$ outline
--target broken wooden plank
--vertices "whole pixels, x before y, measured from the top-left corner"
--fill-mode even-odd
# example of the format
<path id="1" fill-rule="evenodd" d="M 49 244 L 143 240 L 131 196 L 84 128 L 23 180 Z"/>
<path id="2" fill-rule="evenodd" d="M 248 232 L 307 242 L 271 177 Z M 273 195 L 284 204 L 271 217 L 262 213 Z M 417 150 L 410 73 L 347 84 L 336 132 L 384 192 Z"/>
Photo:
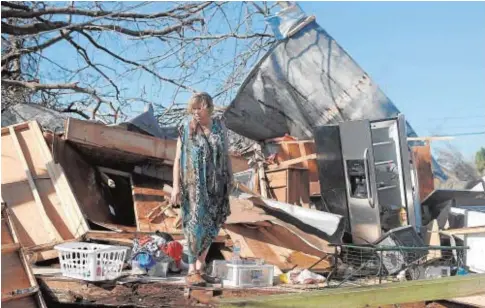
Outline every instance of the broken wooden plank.
<path id="1" fill-rule="evenodd" d="M 98 166 L 97 169 L 102 172 L 110 174 L 117 175 L 129 178 L 132 175 L 128 172 L 117 170 L 110 168 Z"/>
<path id="2" fill-rule="evenodd" d="M 382 305 L 406 303 L 420 301 L 437 300 L 474 295 L 483 293 L 485 282 L 485 274 L 471 275 L 447 277 L 438 279 L 409 281 L 404 282 L 354 288 L 346 288 L 317 291 L 299 294 L 282 295 L 262 296 L 249 298 L 229 299 L 220 299 L 219 304 L 223 307 L 239 307 L 242 305 L 254 307 L 296 307 L 304 301 L 306 307 L 330 307 L 334 308 L 345 307 L 376 307 Z"/>
<path id="3" fill-rule="evenodd" d="M 311 154 L 305 156 L 292 159 L 283 161 L 281 163 L 274 165 L 269 165 L 268 168 L 269 170 L 278 169 L 290 166 L 309 161 L 310 160 L 316 160 L 317 156 L 317 154 Z"/>
<path id="4" fill-rule="evenodd" d="M 12 139 L 15 149 L 24 169 L 32 195 L 33 195 L 37 209 L 40 215 L 40 219 L 47 233 L 50 238 L 49 241 L 53 241 L 63 239 L 59 233 L 51 221 L 50 221 L 45 209 L 37 187 L 33 179 L 32 174 L 19 142 L 16 132 L 13 127 L 9 127 L 9 132 Z"/>
<path id="5" fill-rule="evenodd" d="M 123 225 L 118 224 L 106 223 L 102 222 L 94 221 L 91 220 L 91 222 L 108 230 L 116 232 L 136 232 L 136 227 Z"/>
<path id="6" fill-rule="evenodd" d="M 453 229 L 445 230 L 440 231 L 441 233 L 449 235 L 459 235 L 472 234 L 476 234 L 485 233 L 485 226 L 478 226 L 476 227 L 469 227 L 457 229 Z"/>
<path id="7" fill-rule="evenodd" d="M 1 288 L 2 296 L 2 306 L 7 307 L 40 307 L 45 308 L 47 307 L 41 294 L 29 263 L 26 257 L 25 252 L 21 249 L 16 229 L 11 218 L 10 208 L 4 207 L 1 214 L 3 223 L 2 226 L 2 234 L 11 233 L 10 237 L 13 241 L 12 243 L 5 245 L 2 244 L 2 278 L 3 282 Z"/>
<path id="8" fill-rule="evenodd" d="M 161 208 L 168 205 L 167 200 L 170 200 L 170 188 L 165 182 L 154 178 L 150 178 L 136 174 L 133 174 L 132 179 L 132 187 L 137 229 L 139 231 L 154 231 L 158 230 L 171 233 L 179 230 L 174 224 L 174 218 L 161 217 L 160 215 L 152 219 L 151 216 Z"/>
<path id="9" fill-rule="evenodd" d="M 134 239 L 141 236 L 146 235 L 152 235 L 154 232 L 144 232 L 140 231 L 132 232 L 124 232 L 102 231 L 97 231 L 91 230 L 86 233 L 83 240 L 102 241 L 124 244 L 131 244 Z M 220 232 L 218 236 L 214 239 L 213 243 L 224 243 L 227 237 Z M 174 240 L 181 240 L 185 238 L 182 232 L 177 233 L 170 233 Z"/>
<path id="10" fill-rule="evenodd" d="M 23 249 L 25 254 L 28 255 L 40 252 L 50 251 L 54 249 L 55 246 L 63 243 L 72 242 L 77 242 L 82 241 L 82 237 L 80 237 L 80 238 L 62 241 L 55 242 L 43 244 L 41 245 L 33 246 L 26 248 Z"/>
<path id="11" fill-rule="evenodd" d="M 133 170 L 134 173 L 159 179 L 164 181 L 171 182 L 173 181 L 173 166 L 164 164 L 160 166 L 148 165 L 135 166 Z"/>
<path id="12" fill-rule="evenodd" d="M 60 199 L 64 213 L 63 220 L 67 222 L 70 231 L 74 237 L 80 236 L 89 229 L 87 222 L 82 212 L 79 204 L 74 194 L 71 186 L 67 179 L 65 174 L 60 164 L 55 163 L 51 152 L 46 142 L 38 121 L 31 121 L 29 124 L 29 128 L 36 140 L 38 148 L 40 152 L 43 163 L 46 167 L 50 178 L 55 189 L 56 195 Z"/>
<path id="13" fill-rule="evenodd" d="M 171 196 L 171 194 L 170 193 L 165 191 L 160 187 L 161 188 L 156 188 L 140 187 L 134 186 L 133 189 L 133 194 L 136 195 L 140 195 L 159 196 L 165 198 L 170 198 Z"/>
<path id="14" fill-rule="evenodd" d="M 13 243 L 9 244 L 2 244 L 1 251 L 2 254 L 7 253 L 15 252 L 19 250 L 21 246 L 20 245 L 19 243 Z"/>
<path id="15" fill-rule="evenodd" d="M 417 175 L 419 187 L 420 201 L 423 201 L 430 193 L 434 191 L 434 178 L 432 170 L 432 164 L 431 149 L 429 144 L 422 146 L 414 146 L 411 148 Z"/>
<path id="16" fill-rule="evenodd" d="M 111 149 L 117 151 L 135 154 L 161 161 L 166 160 L 174 161 L 175 157 L 176 140 L 162 139 L 133 132 L 123 130 L 97 123 L 70 118 L 67 121 L 66 127 L 65 140 L 81 145 L 92 146 L 102 149 Z"/>
<path id="17" fill-rule="evenodd" d="M 2 131 L 2 183 L 3 196 L 11 208 L 13 213 L 12 217 L 18 228 L 20 244 L 24 247 L 34 246 L 76 238 L 74 234 L 81 235 L 88 229 L 84 217 L 66 179 L 61 167 L 55 163 L 37 121 L 32 121 L 20 125 L 12 126 Z M 39 261 L 56 257 L 57 253 L 43 252 L 37 256 Z"/>

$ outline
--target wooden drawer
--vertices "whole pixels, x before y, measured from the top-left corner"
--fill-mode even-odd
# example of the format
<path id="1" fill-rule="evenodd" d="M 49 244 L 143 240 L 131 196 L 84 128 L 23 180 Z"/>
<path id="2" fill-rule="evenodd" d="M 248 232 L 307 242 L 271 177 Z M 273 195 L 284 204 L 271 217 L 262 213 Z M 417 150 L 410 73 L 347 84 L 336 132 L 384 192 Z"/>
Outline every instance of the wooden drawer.
<path id="1" fill-rule="evenodd" d="M 285 187 L 287 186 L 287 180 L 288 176 L 287 174 L 287 170 L 278 170 L 280 171 L 271 172 L 267 172 L 267 177 L 269 184 L 270 188 Z"/>

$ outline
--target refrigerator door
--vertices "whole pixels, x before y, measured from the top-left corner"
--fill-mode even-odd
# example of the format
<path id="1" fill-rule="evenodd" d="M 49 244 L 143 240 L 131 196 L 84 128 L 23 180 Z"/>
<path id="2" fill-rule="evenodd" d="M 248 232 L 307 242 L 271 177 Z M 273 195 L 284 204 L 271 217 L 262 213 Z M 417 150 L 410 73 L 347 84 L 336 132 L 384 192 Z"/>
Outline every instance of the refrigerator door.
<path id="1" fill-rule="evenodd" d="M 380 213 L 375 177 L 374 160 L 370 123 L 367 119 L 359 121 L 343 122 L 339 124 L 341 140 L 342 153 L 344 166 L 349 213 L 351 232 L 354 244 L 362 244 L 371 243 L 380 238 L 381 234 Z"/>
<path id="2" fill-rule="evenodd" d="M 403 114 L 400 114 L 397 119 L 398 125 L 400 152 L 401 150 L 401 159 L 403 175 L 403 182 L 407 207 L 408 221 L 410 225 L 414 226 L 417 232 L 420 233 L 421 221 L 421 209 L 419 199 L 419 191 L 414 191 L 414 187 L 418 187 L 417 183 L 413 183 L 412 177 L 414 172 L 411 172 L 412 161 L 411 156 L 412 158 L 410 147 L 408 146 L 407 137 L 406 122 Z"/>
<path id="3" fill-rule="evenodd" d="M 319 178 L 322 198 L 324 202 L 325 210 L 332 213 L 342 215 L 345 219 L 345 230 L 350 233 L 350 228 L 348 212 L 345 177 L 340 138 L 339 129 L 339 125 L 327 125 L 323 126 L 319 126 L 314 129 L 314 138 L 316 147 Z"/>
<path id="4" fill-rule="evenodd" d="M 420 210 L 415 205 L 415 194 L 413 190 L 410 149 L 407 144 L 406 125 L 403 114 L 396 118 L 380 120 L 371 122 L 371 131 L 375 164 L 377 195 L 381 212 L 381 227 L 387 231 L 394 228 L 408 224 L 417 226 L 415 230 L 419 232 L 420 220 Z"/>

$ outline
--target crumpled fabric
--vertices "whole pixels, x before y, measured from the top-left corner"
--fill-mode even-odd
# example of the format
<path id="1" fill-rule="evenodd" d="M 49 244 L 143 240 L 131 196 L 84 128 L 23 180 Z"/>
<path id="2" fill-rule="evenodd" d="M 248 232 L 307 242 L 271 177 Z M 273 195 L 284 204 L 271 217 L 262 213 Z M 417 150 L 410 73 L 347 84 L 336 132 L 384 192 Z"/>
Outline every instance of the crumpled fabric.
<path id="1" fill-rule="evenodd" d="M 159 248 L 167 244 L 166 240 L 160 236 L 154 235 L 150 236 L 144 236 L 133 240 L 132 255 L 132 260 L 146 264 L 145 268 L 149 269 L 158 262 L 168 261 L 167 262 L 172 261 L 170 257 Z"/>
<path id="2" fill-rule="evenodd" d="M 160 247 L 163 252 L 171 258 L 173 259 L 176 264 L 177 268 L 181 268 L 181 264 L 180 263 L 182 259 L 183 251 L 183 246 L 177 241 L 171 241 Z"/>

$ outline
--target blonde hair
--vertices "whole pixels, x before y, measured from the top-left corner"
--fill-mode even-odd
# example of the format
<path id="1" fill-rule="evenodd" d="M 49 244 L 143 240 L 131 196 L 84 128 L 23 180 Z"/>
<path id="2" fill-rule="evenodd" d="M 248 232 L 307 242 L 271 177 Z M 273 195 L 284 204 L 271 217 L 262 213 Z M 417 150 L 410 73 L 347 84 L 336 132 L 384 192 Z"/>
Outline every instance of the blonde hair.
<path id="1" fill-rule="evenodd" d="M 214 107 L 213 100 L 211 96 L 208 93 L 204 92 L 198 92 L 193 94 L 188 103 L 187 111 L 191 114 L 193 109 L 194 104 L 200 104 L 207 109 L 210 115 L 213 113 Z"/>
<path id="2" fill-rule="evenodd" d="M 208 93 L 204 92 L 198 92 L 193 94 L 188 103 L 187 112 L 192 115 L 193 107 L 195 104 L 199 104 L 208 110 L 209 115 L 212 115 L 214 108 L 214 106 L 212 98 Z M 191 121 L 189 124 L 189 136 L 192 137 L 195 133 L 197 129 L 195 121 Z"/>

